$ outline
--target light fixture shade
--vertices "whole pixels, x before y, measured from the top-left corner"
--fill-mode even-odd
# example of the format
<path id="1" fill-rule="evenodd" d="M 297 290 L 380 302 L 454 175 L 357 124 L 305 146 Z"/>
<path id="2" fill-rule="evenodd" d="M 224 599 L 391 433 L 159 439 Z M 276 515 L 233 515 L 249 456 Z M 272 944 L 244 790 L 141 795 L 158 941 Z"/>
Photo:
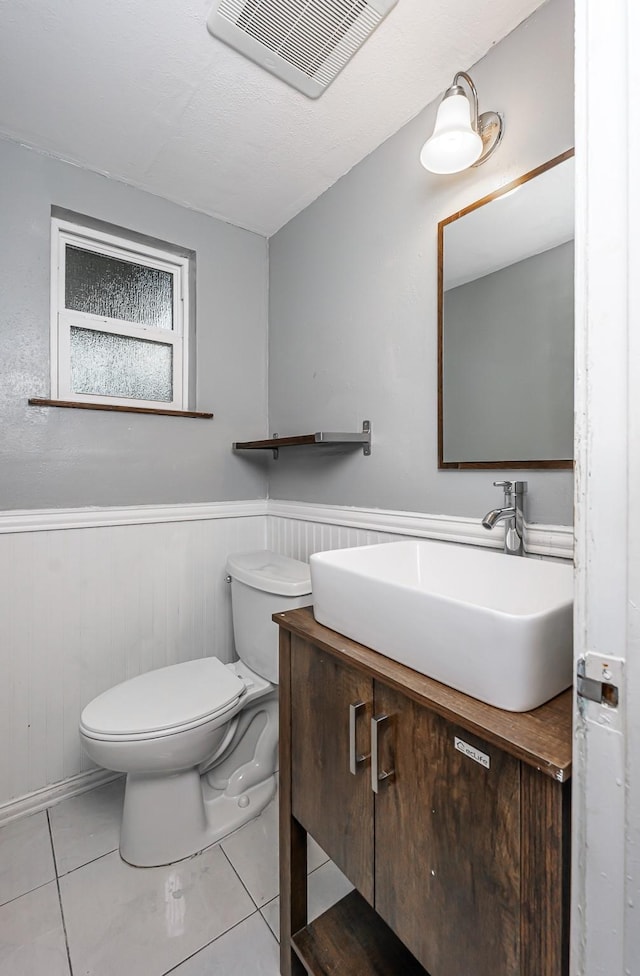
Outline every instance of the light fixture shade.
<path id="1" fill-rule="evenodd" d="M 482 138 L 473 128 L 471 122 L 471 108 L 468 98 L 458 88 L 458 93 L 453 93 L 444 97 L 438 109 L 433 133 L 423 147 L 420 156 L 420 162 L 428 170 L 437 174 L 445 174 L 458 172 L 472 165 L 481 155 L 483 148 Z"/>

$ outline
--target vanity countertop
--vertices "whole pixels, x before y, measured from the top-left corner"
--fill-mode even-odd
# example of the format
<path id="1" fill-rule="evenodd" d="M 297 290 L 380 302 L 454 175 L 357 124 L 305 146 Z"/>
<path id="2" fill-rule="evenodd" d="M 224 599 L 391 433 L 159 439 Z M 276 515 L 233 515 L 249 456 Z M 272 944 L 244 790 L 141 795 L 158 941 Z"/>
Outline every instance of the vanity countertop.
<path id="1" fill-rule="evenodd" d="M 501 710 L 483 703 L 419 673 L 315 622 L 311 606 L 273 615 L 273 620 L 282 628 L 339 657 L 346 663 L 391 687 L 401 690 L 409 697 L 440 715 L 560 782 L 566 782 L 571 776 L 572 744 L 572 692 L 570 688 L 531 712 L 518 713 Z"/>

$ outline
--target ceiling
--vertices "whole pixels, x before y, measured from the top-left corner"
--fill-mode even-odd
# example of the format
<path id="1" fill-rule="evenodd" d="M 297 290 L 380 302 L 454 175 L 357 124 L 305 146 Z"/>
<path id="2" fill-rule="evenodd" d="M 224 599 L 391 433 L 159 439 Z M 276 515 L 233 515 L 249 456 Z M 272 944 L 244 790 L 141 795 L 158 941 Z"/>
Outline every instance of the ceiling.
<path id="1" fill-rule="evenodd" d="M 470 66 L 541 4 L 541 0 L 401 0 L 319 100 L 309 100 L 208 34 L 205 21 L 214 0 L 0 0 L 0 133 L 53 154 L 269 237 L 436 97 L 450 83 L 454 70 Z"/>

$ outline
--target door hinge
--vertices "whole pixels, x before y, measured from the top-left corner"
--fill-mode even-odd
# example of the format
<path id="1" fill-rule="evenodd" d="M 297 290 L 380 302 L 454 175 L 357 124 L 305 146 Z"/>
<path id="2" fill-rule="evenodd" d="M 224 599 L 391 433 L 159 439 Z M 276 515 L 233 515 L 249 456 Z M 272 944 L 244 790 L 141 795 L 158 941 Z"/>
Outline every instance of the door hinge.
<path id="1" fill-rule="evenodd" d="M 614 708 L 618 706 L 619 702 L 619 689 L 617 685 L 611 683 L 606 680 L 602 681 L 587 677 L 585 673 L 586 667 L 586 663 L 584 658 L 580 658 L 577 667 L 576 688 L 578 696 L 585 699 Z M 602 677 L 607 677 L 605 672 Z"/>

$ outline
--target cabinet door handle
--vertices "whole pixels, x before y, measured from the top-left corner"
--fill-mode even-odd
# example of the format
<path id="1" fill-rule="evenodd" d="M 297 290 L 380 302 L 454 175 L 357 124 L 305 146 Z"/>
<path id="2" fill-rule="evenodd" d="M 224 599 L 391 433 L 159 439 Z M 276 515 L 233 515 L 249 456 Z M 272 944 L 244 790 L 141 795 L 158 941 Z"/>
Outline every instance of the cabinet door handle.
<path id="1" fill-rule="evenodd" d="M 366 707 L 365 702 L 359 701 L 349 705 L 349 767 L 351 774 L 356 775 L 358 765 L 368 759 L 370 754 L 357 754 L 356 737 L 357 718 L 359 713 Z"/>
<path id="2" fill-rule="evenodd" d="M 395 770 L 383 771 L 379 771 L 379 731 L 382 725 L 389 720 L 390 716 L 385 714 L 371 719 L 371 783 L 372 789 L 376 795 L 379 791 L 380 782 L 394 778 Z"/>

